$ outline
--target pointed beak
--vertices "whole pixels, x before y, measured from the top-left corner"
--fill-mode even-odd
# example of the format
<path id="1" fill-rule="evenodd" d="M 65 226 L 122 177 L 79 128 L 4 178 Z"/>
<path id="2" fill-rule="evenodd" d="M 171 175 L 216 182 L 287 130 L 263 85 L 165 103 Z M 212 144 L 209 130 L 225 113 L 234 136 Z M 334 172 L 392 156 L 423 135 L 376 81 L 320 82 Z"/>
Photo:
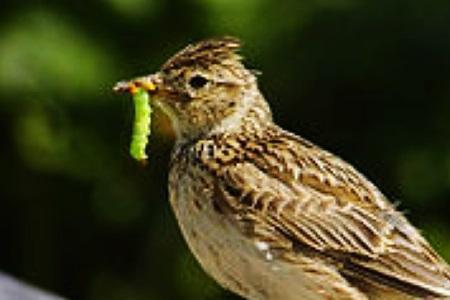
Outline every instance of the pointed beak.
<path id="1" fill-rule="evenodd" d="M 139 88 L 141 88 L 148 92 L 151 95 L 155 94 L 159 90 L 161 85 L 161 81 L 160 77 L 158 73 L 153 74 L 146 76 L 140 77 L 127 81 L 121 81 L 116 84 L 113 89 L 116 92 L 128 92 L 133 95 L 137 92 Z"/>

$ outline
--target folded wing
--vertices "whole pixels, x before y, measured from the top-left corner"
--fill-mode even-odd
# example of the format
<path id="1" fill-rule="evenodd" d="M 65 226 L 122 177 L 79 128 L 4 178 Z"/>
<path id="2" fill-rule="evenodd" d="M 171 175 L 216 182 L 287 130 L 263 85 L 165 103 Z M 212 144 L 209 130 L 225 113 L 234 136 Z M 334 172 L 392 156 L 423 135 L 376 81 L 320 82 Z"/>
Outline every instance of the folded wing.
<path id="1" fill-rule="evenodd" d="M 344 161 L 300 138 L 276 128 L 261 137 L 250 140 L 229 136 L 209 145 L 207 141 L 201 141 L 196 145 L 198 158 L 202 165 L 220 179 L 218 186 L 221 205 L 225 205 L 236 220 L 244 222 L 256 239 L 266 242 L 273 248 L 284 248 L 284 259 L 295 260 L 295 253 L 299 253 L 316 256 L 335 265 L 343 275 L 349 278 L 356 278 L 387 286 L 414 296 L 450 297 L 450 272 L 447 264 L 438 256 L 421 236 L 370 182 Z"/>

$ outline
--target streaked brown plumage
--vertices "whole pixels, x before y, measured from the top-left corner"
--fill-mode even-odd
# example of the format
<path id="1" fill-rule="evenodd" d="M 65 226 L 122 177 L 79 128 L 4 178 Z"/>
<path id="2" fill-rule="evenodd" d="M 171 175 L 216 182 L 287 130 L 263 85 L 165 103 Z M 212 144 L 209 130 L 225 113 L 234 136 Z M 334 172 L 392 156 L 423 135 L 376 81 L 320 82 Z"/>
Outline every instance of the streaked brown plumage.
<path id="1" fill-rule="evenodd" d="M 248 299 L 443 299 L 450 296 L 450 271 L 448 266 L 434 251 L 415 228 L 395 208 L 376 187 L 350 165 L 332 154 L 295 135 L 280 128 L 273 122 L 269 106 L 258 89 L 254 74 L 244 67 L 238 54 L 239 43 L 234 37 L 203 41 L 189 46 L 167 61 L 158 73 L 118 85 L 118 90 L 128 90 L 132 87 L 150 83 L 157 87 L 151 89 L 155 103 L 168 114 L 178 135 L 171 159 L 169 184 L 170 200 L 184 237 L 203 268 L 223 286 Z"/>

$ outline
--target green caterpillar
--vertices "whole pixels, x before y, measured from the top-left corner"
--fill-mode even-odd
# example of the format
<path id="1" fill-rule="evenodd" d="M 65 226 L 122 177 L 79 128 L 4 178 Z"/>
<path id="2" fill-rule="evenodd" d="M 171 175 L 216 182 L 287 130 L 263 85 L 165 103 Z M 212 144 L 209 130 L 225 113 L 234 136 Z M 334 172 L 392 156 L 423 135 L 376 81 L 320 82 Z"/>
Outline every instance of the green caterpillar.
<path id="1" fill-rule="evenodd" d="M 151 132 L 151 118 L 152 110 L 150 104 L 150 97 L 148 93 L 142 88 L 138 88 L 136 92 L 133 95 L 134 109 L 135 113 L 133 127 L 131 144 L 130 145 L 130 155 L 135 159 L 139 161 L 143 161 L 147 159 L 147 156 L 145 150 L 148 143 L 148 138 Z"/>

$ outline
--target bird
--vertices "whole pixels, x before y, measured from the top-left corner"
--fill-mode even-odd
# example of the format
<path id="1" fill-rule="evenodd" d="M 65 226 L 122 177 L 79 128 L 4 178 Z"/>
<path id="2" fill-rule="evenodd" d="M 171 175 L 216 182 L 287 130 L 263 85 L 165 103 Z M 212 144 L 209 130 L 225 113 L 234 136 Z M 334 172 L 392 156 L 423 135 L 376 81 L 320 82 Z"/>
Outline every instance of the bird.
<path id="1" fill-rule="evenodd" d="M 117 83 L 115 91 L 133 92 L 141 86 L 151 95 L 151 102 L 167 115 L 175 132 L 175 140 L 169 164 L 168 187 L 171 206 L 187 245 L 203 269 L 224 288 L 246 299 L 257 300 L 313 300 L 450 299 L 450 268 L 419 232 L 376 186 L 346 161 L 303 138 L 282 128 L 275 123 L 269 105 L 258 86 L 256 71 L 247 68 L 240 53 L 241 43 L 238 38 L 227 36 L 203 40 L 188 45 L 165 62 L 158 72 Z"/>

